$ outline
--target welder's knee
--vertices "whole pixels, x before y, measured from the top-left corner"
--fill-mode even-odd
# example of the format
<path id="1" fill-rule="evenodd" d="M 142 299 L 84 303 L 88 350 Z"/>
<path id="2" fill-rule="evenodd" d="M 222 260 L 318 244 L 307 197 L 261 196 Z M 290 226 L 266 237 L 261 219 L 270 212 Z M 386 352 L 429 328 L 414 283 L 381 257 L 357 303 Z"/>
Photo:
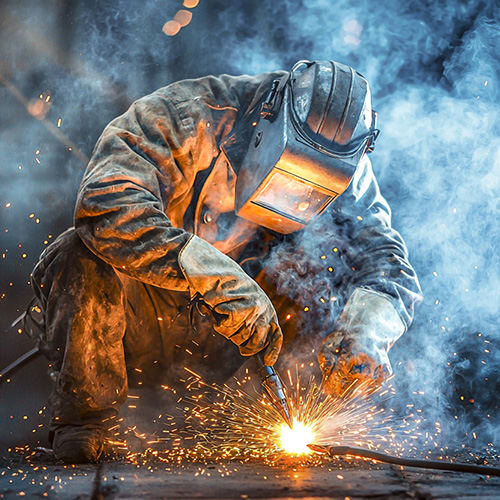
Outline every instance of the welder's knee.
<path id="1" fill-rule="evenodd" d="M 42 254 L 32 273 L 32 284 L 38 303 L 34 306 L 40 310 L 42 318 L 36 340 L 42 352 L 52 361 L 58 363 L 62 362 L 69 332 L 76 328 L 74 320 L 77 315 L 86 314 L 89 319 L 87 327 L 92 328 L 90 318 L 95 318 L 101 323 L 110 323 L 112 319 L 103 317 L 115 315 L 121 310 L 122 293 L 121 285 L 113 268 L 95 255 L 86 247 L 77 234 L 74 228 L 70 228 L 61 234 Z"/>
<path id="2" fill-rule="evenodd" d="M 69 228 L 56 238 L 54 242 L 43 251 L 32 273 L 32 283 L 36 296 L 42 300 L 47 298 L 52 290 L 52 284 L 55 282 L 72 283 L 82 281 L 87 278 L 89 271 L 93 272 L 97 269 L 100 275 L 114 274 L 113 268 L 100 259 L 87 248 L 77 234 L 74 228 Z M 64 290 L 70 293 L 71 290 Z"/>

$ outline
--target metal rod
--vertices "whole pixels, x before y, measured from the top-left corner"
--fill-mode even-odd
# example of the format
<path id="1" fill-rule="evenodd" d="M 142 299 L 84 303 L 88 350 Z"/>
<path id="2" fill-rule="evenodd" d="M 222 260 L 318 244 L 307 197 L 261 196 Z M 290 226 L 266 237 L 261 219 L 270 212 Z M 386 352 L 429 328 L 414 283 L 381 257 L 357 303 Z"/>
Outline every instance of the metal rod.
<path id="1" fill-rule="evenodd" d="M 349 446 L 324 446 L 312 444 L 307 446 L 315 452 L 328 454 L 333 457 L 338 456 L 350 455 L 358 457 L 373 459 L 378 461 L 396 465 L 411 467 L 444 470 L 471 473 L 494 476 L 500 476 L 500 468 L 480 465 L 441 461 L 422 460 L 396 457 L 384 453 L 362 448 Z"/>
<path id="2" fill-rule="evenodd" d="M 37 357 L 40 353 L 39 347 L 34 347 L 25 353 L 4 369 L 0 373 L 0 385 L 9 376 L 13 373 L 19 369 L 31 360 Z"/>

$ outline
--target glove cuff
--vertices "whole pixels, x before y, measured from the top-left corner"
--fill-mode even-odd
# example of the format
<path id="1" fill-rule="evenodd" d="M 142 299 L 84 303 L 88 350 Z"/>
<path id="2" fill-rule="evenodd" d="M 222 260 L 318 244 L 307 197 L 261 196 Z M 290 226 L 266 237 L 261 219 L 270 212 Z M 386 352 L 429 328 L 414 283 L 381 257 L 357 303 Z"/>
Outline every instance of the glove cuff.
<path id="1" fill-rule="evenodd" d="M 406 331 L 405 325 L 396 309 L 385 294 L 357 287 L 351 295 L 343 310 L 337 323 L 335 329 L 342 332 L 347 336 L 355 338 L 361 343 L 368 342 L 382 350 L 387 352 Z"/>
<path id="2" fill-rule="evenodd" d="M 197 293 L 201 294 L 209 304 L 213 306 L 220 302 L 228 299 L 228 297 L 222 297 L 218 301 L 215 296 L 223 289 L 236 278 L 246 276 L 243 270 L 236 262 L 218 250 L 200 237 L 193 235 L 184 246 L 179 253 L 178 260 L 180 267 L 188 283 L 190 291 L 192 296 Z"/>

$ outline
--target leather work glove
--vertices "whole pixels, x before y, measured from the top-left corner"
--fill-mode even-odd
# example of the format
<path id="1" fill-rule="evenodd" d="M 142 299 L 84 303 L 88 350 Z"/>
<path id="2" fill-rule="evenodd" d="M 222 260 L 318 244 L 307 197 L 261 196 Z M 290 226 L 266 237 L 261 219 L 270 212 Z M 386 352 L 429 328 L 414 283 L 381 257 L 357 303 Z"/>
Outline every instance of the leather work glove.
<path id="1" fill-rule="evenodd" d="M 405 326 L 394 306 L 383 294 L 365 289 L 357 288 L 351 295 L 335 327 L 335 331 L 325 339 L 320 349 L 318 359 L 324 375 L 324 387 L 327 393 L 341 396 L 350 388 L 367 381 L 369 387 L 380 385 L 386 377 L 392 374 L 392 369 L 387 353 L 396 341 L 405 331 Z"/>
<path id="2" fill-rule="evenodd" d="M 281 348 L 283 337 L 274 307 L 266 294 L 253 279 L 248 276 L 238 264 L 201 238 L 193 236 L 179 253 L 179 264 L 188 282 L 192 299 L 198 293 L 205 303 L 211 308 L 217 323 L 213 329 L 239 346 L 240 353 L 244 356 L 250 356 L 262 351 L 265 364 L 269 366 L 275 363 Z"/>

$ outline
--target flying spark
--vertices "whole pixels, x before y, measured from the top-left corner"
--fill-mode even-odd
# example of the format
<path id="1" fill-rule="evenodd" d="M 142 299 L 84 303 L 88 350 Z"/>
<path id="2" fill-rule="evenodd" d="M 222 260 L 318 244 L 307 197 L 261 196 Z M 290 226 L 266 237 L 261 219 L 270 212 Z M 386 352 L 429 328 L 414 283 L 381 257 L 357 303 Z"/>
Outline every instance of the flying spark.
<path id="1" fill-rule="evenodd" d="M 389 424 L 392 418 L 379 404 L 392 396 L 389 389 L 376 389 L 368 383 L 353 385 L 340 396 L 326 395 L 311 376 L 304 384 L 297 373 L 295 382 L 289 370 L 288 375 L 290 383 L 287 392 L 291 404 L 293 428 L 289 428 L 282 416 L 265 395 L 255 388 L 249 375 L 242 380 L 235 380 L 237 387 L 204 384 L 199 374 L 186 369 L 192 375 L 187 381 L 188 395 L 179 399 L 184 415 L 184 424 L 178 426 L 171 422 L 164 438 L 145 437 L 145 443 L 159 445 L 153 452 L 151 447 L 147 453 L 164 462 L 243 460 L 260 460 L 272 465 L 283 461 L 298 460 L 309 464 L 322 462 L 324 458 L 312 453 L 307 444 L 338 444 L 364 446 L 374 449 L 389 444 L 394 433 Z M 128 453 L 127 458 L 140 461 L 140 454 Z"/>

